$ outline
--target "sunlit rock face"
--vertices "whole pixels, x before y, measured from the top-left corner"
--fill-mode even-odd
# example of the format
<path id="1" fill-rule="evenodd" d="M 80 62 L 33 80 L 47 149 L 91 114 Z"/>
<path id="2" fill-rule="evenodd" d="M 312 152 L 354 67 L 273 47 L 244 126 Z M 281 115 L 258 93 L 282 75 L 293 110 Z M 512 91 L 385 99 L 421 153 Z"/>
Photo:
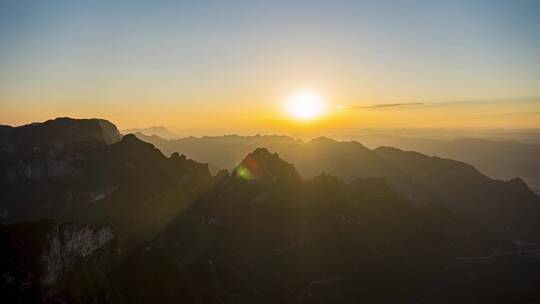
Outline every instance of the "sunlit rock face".
<path id="1" fill-rule="evenodd" d="M 113 244 L 114 237 L 110 227 L 93 228 L 73 222 L 61 224 L 51 220 L 42 220 L 36 222 L 15 224 L 6 226 L 0 226 L 0 252 L 1 256 L 0 269 L 0 291 L 5 301 L 26 302 L 42 302 L 48 297 L 50 290 L 62 275 L 72 270 L 75 265 L 103 248 L 115 252 Z"/>
<path id="2" fill-rule="evenodd" d="M 112 230 L 108 227 L 93 229 L 87 226 L 83 226 L 77 223 L 68 223 L 54 226 L 47 236 L 48 249 L 42 256 L 43 267 L 45 268 L 44 275 L 41 280 L 44 284 L 53 284 L 59 276 L 68 271 L 80 259 L 90 255 L 113 239 L 113 235 Z"/>

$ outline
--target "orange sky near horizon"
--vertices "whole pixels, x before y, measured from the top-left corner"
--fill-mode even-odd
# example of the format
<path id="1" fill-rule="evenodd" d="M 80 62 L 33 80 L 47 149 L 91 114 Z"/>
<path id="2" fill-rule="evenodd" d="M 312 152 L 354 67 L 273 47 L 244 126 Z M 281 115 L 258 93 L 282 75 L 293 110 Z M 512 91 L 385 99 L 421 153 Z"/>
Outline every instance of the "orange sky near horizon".
<path id="1" fill-rule="evenodd" d="M 322 0 L 274 1 L 60 1 L 0 1 L 0 124 L 19 125 L 58 117 L 103 118 L 112 121 L 121 129 L 164 126 L 177 133 L 196 135 L 233 133 L 242 134 L 302 134 L 323 135 L 347 129 L 374 128 L 540 128 L 540 38 L 539 0 L 520 3 L 494 0 L 418 1 L 326 1 Z M 326 114 L 311 121 L 301 121 L 283 112 L 283 104 L 292 93 L 307 89 L 322 95 L 328 103 Z M 385 107 L 381 104 L 424 104 Z"/>
<path id="2" fill-rule="evenodd" d="M 371 107 L 371 103 L 337 102 L 328 96 L 328 110 L 320 117 L 307 121 L 301 121 L 290 116 L 284 109 L 285 95 L 255 103 L 245 102 L 222 102 L 216 105 L 206 104 L 197 107 L 197 104 L 165 102 L 135 102 L 130 105 L 102 102 L 54 102 L 44 103 L 41 107 L 23 102 L 4 103 L 0 104 L 0 112 L 5 114 L 0 117 L 0 124 L 19 125 L 46 120 L 57 117 L 90 118 L 103 118 L 115 123 L 120 129 L 141 128 L 152 126 L 164 126 L 171 130 L 180 134 L 202 135 L 235 134 L 295 134 L 324 135 L 340 129 L 381 128 L 486 128 L 523 129 L 540 128 L 540 102 L 536 99 L 512 100 L 426 103 L 419 105 L 406 105 L 386 107 Z M 341 106 L 363 106 L 359 108 L 341 108 Z"/>

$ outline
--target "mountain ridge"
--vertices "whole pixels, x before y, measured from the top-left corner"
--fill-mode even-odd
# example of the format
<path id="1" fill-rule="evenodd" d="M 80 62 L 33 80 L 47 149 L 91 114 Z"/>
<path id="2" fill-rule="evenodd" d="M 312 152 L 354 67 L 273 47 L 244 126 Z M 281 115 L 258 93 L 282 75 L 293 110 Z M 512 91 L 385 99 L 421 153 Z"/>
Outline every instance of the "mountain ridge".
<path id="1" fill-rule="evenodd" d="M 122 135 L 123 134 L 136 133 L 140 133 L 148 136 L 152 136 L 154 135 L 167 139 L 175 139 L 180 137 L 181 136 L 173 132 L 162 126 L 151 126 L 153 127 L 141 128 L 136 128 L 121 130 Z"/>
<path id="2" fill-rule="evenodd" d="M 351 181 L 357 178 L 370 178 L 383 177 L 387 179 L 390 185 L 413 204 L 443 204 L 459 217 L 470 220 L 472 216 L 492 228 L 500 231 L 509 230 L 517 239 L 533 237 L 536 227 L 534 219 L 540 207 L 540 198 L 519 180 L 508 182 L 494 180 L 484 175 L 471 165 L 461 162 L 438 157 L 430 157 L 417 152 L 404 151 L 394 148 L 380 148 L 372 150 L 355 141 L 342 142 L 323 137 L 304 142 L 285 137 L 238 137 L 225 136 L 206 138 L 191 138 L 187 141 L 183 140 L 163 141 L 155 142 L 158 147 L 166 151 L 178 151 L 200 161 L 227 168 L 247 150 L 265 147 L 276 152 L 287 161 L 293 163 L 304 178 L 309 178 L 324 172 L 341 177 L 347 181 Z M 521 205 L 516 210 L 534 210 L 529 215 L 524 211 L 518 213 L 510 212 L 513 204 Z M 484 208 L 493 214 L 499 220 L 490 219 L 490 213 L 483 212 Z M 540 241 L 536 235 L 535 242 Z M 153 138 L 145 138 L 151 142 Z"/>
<path id="3" fill-rule="evenodd" d="M 405 150 L 410 150 L 420 152 L 432 156 L 436 156 L 453 159 L 465 162 L 473 165 L 483 173 L 493 178 L 502 179 L 508 179 L 514 177 L 522 177 L 533 188 L 538 192 L 539 188 L 538 180 L 540 180 L 540 169 L 537 155 L 540 155 L 540 145 L 531 143 L 524 143 L 513 140 L 497 140 L 482 138 L 460 138 L 449 140 L 436 139 L 417 137 L 406 137 L 392 136 L 380 134 L 370 134 L 356 137 L 361 141 L 365 143 L 371 148 L 375 148 L 379 146 L 393 146 Z"/>
<path id="4" fill-rule="evenodd" d="M 528 260 L 508 258 L 502 273 L 493 273 L 502 262 L 490 259 L 500 252 L 517 252 L 536 247 L 538 236 L 538 199 L 520 179 L 497 181 L 488 178 L 468 164 L 392 148 L 369 149 L 357 142 L 339 142 L 325 137 L 304 142 L 285 137 L 247 137 L 192 138 L 180 142 L 196 145 L 189 152 L 203 151 L 202 158 L 213 157 L 226 163 L 239 158 L 230 174 L 225 169 L 212 177 L 208 165 L 194 161 L 186 151 L 163 153 L 155 146 L 129 133 L 111 144 L 95 133 L 100 127 L 86 128 L 87 121 L 60 120 L 65 126 L 41 139 L 34 136 L 25 137 L 24 147 L 40 147 L 35 150 L 0 150 L 0 164 L 9 169 L 0 178 L 0 209 L 7 225 L 0 225 L 0 268 L 5 272 L 0 281 L 0 289 L 10 302 L 57 303 L 310 303 L 391 303 L 444 302 L 449 293 L 454 303 L 474 299 L 487 300 L 531 288 L 538 265 Z M 78 136 L 68 140 L 69 148 L 55 144 L 58 138 L 65 138 L 65 129 Z M 0 132 L 0 143 L 13 147 L 13 138 Z M 49 169 L 64 163 L 61 175 L 51 175 Z M 47 124 L 37 124 L 31 128 L 49 128 Z"/>

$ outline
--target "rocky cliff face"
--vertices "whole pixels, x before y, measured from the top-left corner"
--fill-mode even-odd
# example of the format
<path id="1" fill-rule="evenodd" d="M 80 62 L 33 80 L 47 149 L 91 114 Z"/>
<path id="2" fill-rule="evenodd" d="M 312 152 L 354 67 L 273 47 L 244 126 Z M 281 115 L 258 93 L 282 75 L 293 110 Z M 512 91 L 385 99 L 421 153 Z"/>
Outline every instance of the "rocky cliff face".
<path id="1" fill-rule="evenodd" d="M 121 137 L 114 125 L 107 121 L 95 119 L 85 120 L 60 118 L 42 123 L 5 129 L 0 135 L 0 222 L 8 224 L 24 221 L 33 221 L 43 218 L 51 218 L 62 222 L 77 221 L 97 226 L 110 224 L 116 235 L 138 241 L 149 237 L 191 203 L 203 189 L 213 182 L 206 164 L 197 163 L 178 154 L 166 157 L 152 145 L 142 141 L 131 134 Z"/>
<path id="2" fill-rule="evenodd" d="M 27 152 L 34 154 L 44 150 L 45 148 L 52 147 L 56 148 L 56 152 L 76 148 L 87 148 L 91 146 L 108 145 L 119 141 L 122 137 L 115 125 L 108 121 L 100 119 L 82 119 L 58 118 L 41 123 L 35 123 L 18 127 L 4 128 L 0 135 L 0 153 L 12 154 L 23 152 L 21 150 L 29 148 Z"/>
<path id="3" fill-rule="evenodd" d="M 121 135 L 113 124 L 105 120 L 96 119 L 78 120 L 66 118 L 58 118 L 54 120 L 17 127 L 4 129 L 0 134 L 0 180 L 12 186 L 27 181 L 37 181 L 49 178 L 65 178 L 79 174 L 76 164 L 83 156 L 86 151 L 94 149 L 120 141 Z"/>
<path id="4" fill-rule="evenodd" d="M 63 274 L 70 271 L 79 261 L 90 256 L 108 244 L 111 244 L 114 237 L 110 228 L 106 227 L 96 229 L 73 222 L 60 224 L 51 220 L 41 220 L 33 223 L 22 223 L 5 226 L 0 226 L 0 294 L 8 303 L 15 302 L 42 302 L 47 298 L 51 288 Z"/>
<path id="5" fill-rule="evenodd" d="M 113 239 L 113 234 L 110 228 L 106 227 L 95 229 L 72 222 L 70 223 L 55 225 L 49 233 L 47 237 L 48 249 L 41 257 L 44 269 L 44 274 L 41 281 L 46 284 L 53 284 L 59 276 L 68 271 L 80 259 L 90 255 Z"/>

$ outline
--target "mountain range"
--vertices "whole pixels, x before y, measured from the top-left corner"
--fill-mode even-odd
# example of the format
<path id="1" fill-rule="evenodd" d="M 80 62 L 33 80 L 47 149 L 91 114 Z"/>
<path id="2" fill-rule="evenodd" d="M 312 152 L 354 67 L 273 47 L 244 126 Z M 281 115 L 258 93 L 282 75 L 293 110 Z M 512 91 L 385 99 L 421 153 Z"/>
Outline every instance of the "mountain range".
<path id="1" fill-rule="evenodd" d="M 540 191 L 540 145 L 523 143 L 515 140 L 492 140 L 481 138 L 461 138 L 450 140 L 414 137 L 403 137 L 378 134 L 372 134 L 357 137 L 355 138 L 370 148 L 376 148 L 380 146 L 391 146 L 406 150 L 415 151 L 425 154 L 453 159 L 465 162 L 474 166 L 483 173 L 491 177 L 504 179 L 508 179 L 514 177 L 522 177 L 536 192 Z"/>
<path id="2" fill-rule="evenodd" d="M 33 125 L 0 128 L 0 292 L 8 303 L 384 303 L 534 303 L 538 298 L 540 264 L 537 259 L 539 198 L 518 178 L 507 181 L 493 180 L 466 163 L 386 147 L 371 150 L 356 142 L 341 142 L 326 138 L 304 142 L 287 137 L 242 137 L 236 136 L 193 138 L 168 141 L 155 137 L 122 135 L 112 123 L 98 119 L 80 120 L 61 118 Z M 209 159 L 214 166 L 228 169 L 212 173 L 202 159 Z"/>
<path id="3" fill-rule="evenodd" d="M 507 181 L 495 180 L 484 175 L 472 166 L 462 162 L 436 157 L 430 157 L 416 152 L 404 151 L 390 147 L 382 147 L 372 150 L 355 141 L 342 142 L 322 137 L 307 142 L 284 136 L 242 136 L 192 137 L 174 140 L 168 140 L 136 134 L 139 138 L 152 143 L 166 154 L 177 152 L 200 162 L 204 162 L 222 168 L 234 168 L 242 157 L 257 147 L 264 147 L 276 152 L 285 160 L 294 164 L 303 177 L 310 178 L 324 172 L 349 181 L 359 178 L 385 177 L 391 187 L 414 204 L 441 204 L 461 218 L 484 224 L 490 229 L 507 233 L 518 241 L 524 240 L 537 242 L 535 235 L 537 230 L 536 218 L 540 213 L 538 196 L 519 178 L 514 178 Z"/>
<path id="4" fill-rule="evenodd" d="M 154 127 L 142 128 L 138 128 L 121 130 L 121 133 L 126 134 L 137 133 L 141 133 L 148 136 L 154 136 L 152 135 L 158 136 L 165 139 L 172 139 L 179 138 L 180 136 L 164 127 L 160 126 L 152 126 Z"/>

